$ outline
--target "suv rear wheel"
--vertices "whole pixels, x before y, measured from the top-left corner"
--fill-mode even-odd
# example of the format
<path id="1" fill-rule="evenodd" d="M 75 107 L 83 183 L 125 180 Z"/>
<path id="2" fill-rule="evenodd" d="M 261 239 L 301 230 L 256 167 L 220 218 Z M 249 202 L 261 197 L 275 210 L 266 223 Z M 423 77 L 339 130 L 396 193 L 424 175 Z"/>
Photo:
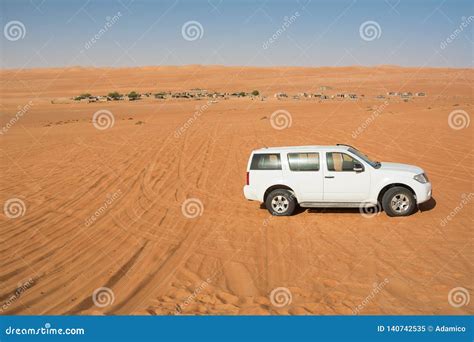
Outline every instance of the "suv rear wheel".
<path id="1" fill-rule="evenodd" d="M 403 187 L 393 187 L 385 192 L 382 199 L 382 204 L 383 208 L 387 215 L 391 217 L 400 216 L 407 216 L 413 213 L 415 209 L 416 205 L 416 201 L 411 191 Z"/>
<path id="2" fill-rule="evenodd" d="M 296 205 L 296 200 L 293 193 L 287 190 L 283 189 L 278 189 L 271 192 L 267 197 L 265 203 L 266 207 L 271 214 L 275 216 L 290 216 L 294 212 Z"/>

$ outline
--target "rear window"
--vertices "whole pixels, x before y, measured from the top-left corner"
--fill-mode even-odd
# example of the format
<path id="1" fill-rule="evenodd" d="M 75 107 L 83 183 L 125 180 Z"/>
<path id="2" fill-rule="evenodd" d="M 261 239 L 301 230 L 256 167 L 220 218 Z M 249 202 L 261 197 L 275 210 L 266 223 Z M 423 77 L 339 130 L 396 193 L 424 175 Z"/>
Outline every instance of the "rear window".
<path id="1" fill-rule="evenodd" d="M 291 171 L 319 171 L 319 153 L 289 153 L 288 158 L 289 166 Z"/>
<path id="2" fill-rule="evenodd" d="M 281 170 L 281 165 L 280 154 L 254 154 L 252 160 L 250 169 L 253 170 Z"/>

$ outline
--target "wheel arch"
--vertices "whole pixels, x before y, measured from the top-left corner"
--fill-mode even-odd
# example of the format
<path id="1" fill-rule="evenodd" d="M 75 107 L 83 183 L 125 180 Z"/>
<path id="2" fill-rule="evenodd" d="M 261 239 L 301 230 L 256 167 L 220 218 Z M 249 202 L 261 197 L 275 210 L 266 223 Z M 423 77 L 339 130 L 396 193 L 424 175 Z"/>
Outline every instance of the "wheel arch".
<path id="1" fill-rule="evenodd" d="M 378 203 L 382 203 L 382 199 L 385 193 L 390 189 L 394 187 L 401 187 L 405 188 L 410 191 L 413 195 L 416 200 L 416 193 L 409 185 L 401 183 L 392 183 L 387 185 L 386 185 L 380 190 L 378 195 L 377 200 Z"/>
<path id="2" fill-rule="evenodd" d="M 292 192 L 296 201 L 298 201 L 296 197 L 295 191 L 290 187 L 286 185 L 282 184 L 276 184 L 278 185 L 273 185 L 268 188 L 265 192 L 263 198 L 263 202 L 265 203 L 268 196 L 272 191 L 279 189 L 283 189 L 288 190 Z"/>

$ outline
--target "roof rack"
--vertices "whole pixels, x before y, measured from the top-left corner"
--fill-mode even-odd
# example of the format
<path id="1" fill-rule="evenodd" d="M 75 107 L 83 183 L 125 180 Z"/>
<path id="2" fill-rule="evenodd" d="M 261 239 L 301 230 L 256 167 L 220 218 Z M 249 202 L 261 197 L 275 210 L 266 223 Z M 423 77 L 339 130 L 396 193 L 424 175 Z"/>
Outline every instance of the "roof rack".
<path id="1" fill-rule="evenodd" d="M 357 148 L 351 145 L 347 144 L 342 144 L 339 143 L 335 145 L 338 146 L 346 146 L 354 149 L 357 150 Z"/>

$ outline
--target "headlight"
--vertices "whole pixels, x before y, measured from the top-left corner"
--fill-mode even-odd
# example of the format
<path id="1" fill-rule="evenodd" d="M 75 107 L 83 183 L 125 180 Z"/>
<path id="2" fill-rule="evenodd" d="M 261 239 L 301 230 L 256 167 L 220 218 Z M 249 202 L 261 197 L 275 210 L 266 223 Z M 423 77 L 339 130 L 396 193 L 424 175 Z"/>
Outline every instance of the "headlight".
<path id="1" fill-rule="evenodd" d="M 424 184 L 424 183 L 428 183 L 429 181 L 429 180 L 426 174 L 425 173 L 421 173 L 421 174 L 416 175 L 415 174 L 414 179 L 417 181 Z"/>

